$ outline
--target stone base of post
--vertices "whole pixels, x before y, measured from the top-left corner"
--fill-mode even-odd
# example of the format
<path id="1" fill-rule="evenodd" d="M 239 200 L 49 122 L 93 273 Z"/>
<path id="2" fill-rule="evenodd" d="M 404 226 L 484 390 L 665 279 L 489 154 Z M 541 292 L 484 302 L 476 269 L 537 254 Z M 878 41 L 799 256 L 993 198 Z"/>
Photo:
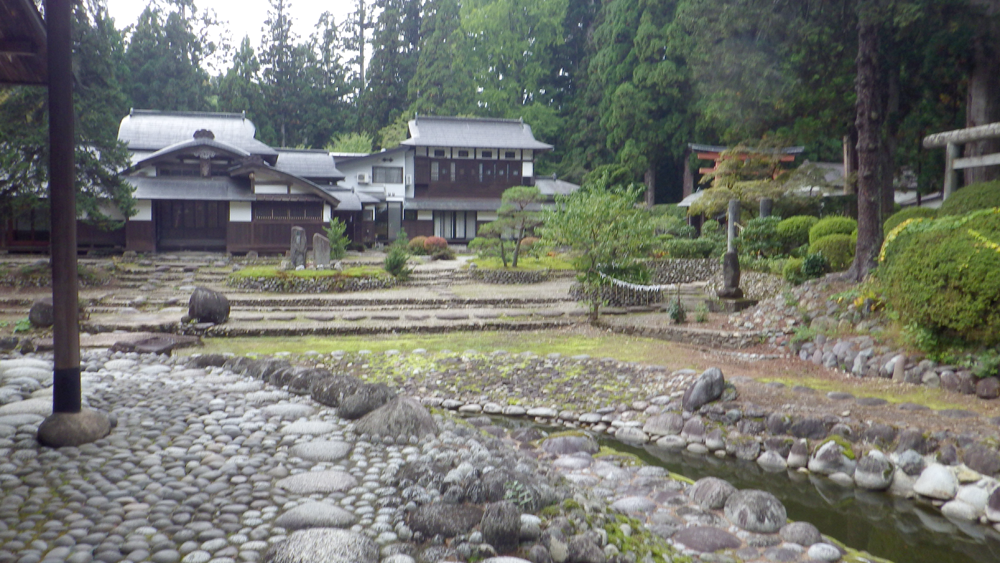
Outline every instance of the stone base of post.
<path id="1" fill-rule="evenodd" d="M 37 432 L 37 439 L 42 445 L 55 448 L 70 446 L 74 447 L 94 442 L 110 434 L 113 425 L 108 415 L 100 411 L 84 409 L 79 412 L 72 413 L 56 412 L 45 419 L 40 425 Z"/>

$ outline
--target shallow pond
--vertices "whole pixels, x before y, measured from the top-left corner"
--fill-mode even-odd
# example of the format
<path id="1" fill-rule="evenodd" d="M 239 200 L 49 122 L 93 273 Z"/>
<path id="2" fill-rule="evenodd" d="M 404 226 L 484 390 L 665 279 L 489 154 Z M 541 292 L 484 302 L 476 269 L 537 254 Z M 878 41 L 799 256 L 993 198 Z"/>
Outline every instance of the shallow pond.
<path id="1" fill-rule="evenodd" d="M 627 445 L 610 438 L 604 438 L 601 445 L 620 451 L 635 454 L 647 463 L 660 466 L 695 480 L 708 476 L 723 478 L 738 488 L 751 488 L 769 491 L 783 502 L 791 520 L 811 522 L 823 533 L 839 540 L 851 547 L 900 563 L 977 563 L 1000 562 L 1000 533 L 981 525 L 951 521 L 943 517 L 934 507 L 890 495 L 842 487 L 823 477 L 786 471 L 775 474 L 766 473 L 756 463 L 669 451 L 653 446 L 639 447 Z"/>

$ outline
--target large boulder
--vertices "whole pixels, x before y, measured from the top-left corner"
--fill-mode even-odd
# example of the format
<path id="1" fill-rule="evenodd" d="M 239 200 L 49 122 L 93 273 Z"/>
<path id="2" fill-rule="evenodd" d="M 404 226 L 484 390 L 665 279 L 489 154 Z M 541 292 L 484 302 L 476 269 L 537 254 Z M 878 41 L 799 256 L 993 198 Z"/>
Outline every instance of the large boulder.
<path id="1" fill-rule="evenodd" d="M 688 496 L 695 502 L 699 504 L 702 508 L 716 510 L 724 507 L 729 497 L 737 491 L 735 487 L 726 481 L 715 477 L 706 477 L 697 481 L 688 491 Z"/>
<path id="2" fill-rule="evenodd" d="M 346 397 L 355 394 L 359 388 L 365 385 L 363 381 L 356 377 L 344 374 L 335 374 L 315 382 L 310 393 L 312 399 L 321 404 L 335 408 L 339 407 L 342 400 Z"/>
<path id="3" fill-rule="evenodd" d="M 588 435 L 582 434 L 569 434 L 567 435 L 558 435 L 550 437 L 544 440 L 541 445 L 542 450 L 549 453 L 557 455 L 568 455 L 579 452 L 585 452 L 593 455 L 599 451 L 599 447 L 596 441 Z"/>
<path id="4" fill-rule="evenodd" d="M 699 552 L 708 553 L 726 549 L 737 549 L 742 545 L 742 541 L 732 534 L 719 528 L 706 526 L 694 526 L 679 531 L 672 536 L 672 540 L 682 544 L 689 549 Z"/>
<path id="5" fill-rule="evenodd" d="M 725 388 L 725 380 L 722 372 L 719 368 L 713 367 L 707 370 L 700 375 L 697 380 L 688 387 L 683 396 L 682 403 L 684 410 L 694 412 L 704 405 L 719 399 L 722 395 Z"/>
<path id="6" fill-rule="evenodd" d="M 447 538 L 451 538 L 470 531 L 481 522 L 483 515 L 483 509 L 473 505 L 461 505 L 441 503 L 435 503 L 419 507 L 410 514 L 408 525 L 414 532 L 419 532 L 429 539 L 437 535 Z M 518 537 L 515 532 L 514 537 Z"/>
<path id="7" fill-rule="evenodd" d="M 485 508 L 482 518 L 480 528 L 484 541 L 494 547 L 497 553 L 510 553 L 517 549 L 519 542 L 521 527 L 521 515 L 516 505 L 508 500 L 488 504 Z"/>
<path id="8" fill-rule="evenodd" d="M 379 550 L 374 541 L 362 534 L 344 530 L 328 528 L 314 528 L 294 532 L 284 541 L 277 543 L 267 551 L 263 559 L 265 563 L 379 563 Z"/>
<path id="9" fill-rule="evenodd" d="M 346 528 L 351 526 L 356 522 L 357 518 L 354 514 L 333 503 L 325 502 L 307 502 L 284 513 L 273 521 L 276 525 L 291 531 L 312 528 Z"/>
<path id="10" fill-rule="evenodd" d="M 786 524 L 787 518 L 786 510 L 782 503 L 772 494 L 757 490 L 742 490 L 732 494 L 725 502 L 724 513 L 727 519 L 738 527 L 751 532 L 764 533 L 776 533 Z"/>
<path id="11" fill-rule="evenodd" d="M 360 434 L 368 434 L 373 436 L 398 438 L 397 440 L 412 437 L 421 438 L 427 435 L 437 435 L 438 427 L 426 408 L 409 397 L 398 396 L 389 402 L 361 418 L 355 425 L 355 431 Z"/>
<path id="12" fill-rule="evenodd" d="M 54 309 L 52 297 L 43 297 L 38 299 L 34 302 L 29 310 L 28 317 L 31 325 L 36 328 L 47 328 L 53 326 L 54 322 Z"/>
<path id="13" fill-rule="evenodd" d="M 781 539 L 786 542 L 793 543 L 807 547 L 822 541 L 822 536 L 815 526 L 806 522 L 794 522 L 785 525 L 781 528 L 779 534 Z"/>
<path id="14" fill-rule="evenodd" d="M 819 446 L 810 459 L 808 465 L 809 471 L 824 475 L 831 475 L 835 473 L 844 473 L 851 476 L 856 466 L 853 450 L 847 443 L 832 439 Z"/>
<path id="15" fill-rule="evenodd" d="M 567 551 L 568 557 L 568 561 L 575 563 L 606 563 L 606 555 L 594 539 L 590 534 L 579 534 L 570 538 Z"/>
<path id="16" fill-rule="evenodd" d="M 685 422 L 682 416 L 676 413 L 666 413 L 651 417 L 646 421 L 643 427 L 643 433 L 653 436 L 678 435 L 683 428 Z"/>
<path id="17" fill-rule="evenodd" d="M 991 477 L 1000 471 L 1000 456 L 994 449 L 978 444 L 974 444 L 966 447 L 962 455 L 963 461 L 969 468 L 982 474 Z"/>
<path id="18" fill-rule="evenodd" d="M 863 457 L 858 463 L 855 471 L 854 478 L 857 485 L 863 489 L 881 491 L 888 489 L 891 486 L 895 469 L 891 461 L 883 454 L 877 450 L 873 450 Z"/>
<path id="19" fill-rule="evenodd" d="M 189 300 L 188 317 L 199 322 L 209 322 L 217 324 L 225 323 L 228 320 L 230 312 L 230 305 L 228 299 L 223 294 L 207 288 L 201 287 L 196 287 Z"/>
<path id="20" fill-rule="evenodd" d="M 354 394 L 344 397 L 337 409 L 338 415 L 349 420 L 358 419 L 391 401 L 396 395 L 395 391 L 382 382 L 378 384 L 365 384 L 358 388 Z"/>
<path id="21" fill-rule="evenodd" d="M 958 480 L 952 470 L 943 465 L 934 463 L 927 467 L 921 474 L 915 483 L 913 489 L 917 494 L 934 499 L 943 500 L 950 500 L 954 498 L 957 493 L 959 484 Z"/>

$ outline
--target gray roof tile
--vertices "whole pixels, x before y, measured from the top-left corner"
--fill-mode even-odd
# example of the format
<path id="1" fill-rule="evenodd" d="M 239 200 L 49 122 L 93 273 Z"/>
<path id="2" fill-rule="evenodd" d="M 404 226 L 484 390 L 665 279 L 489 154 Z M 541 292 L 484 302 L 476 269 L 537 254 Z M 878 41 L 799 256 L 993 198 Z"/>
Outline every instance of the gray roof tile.
<path id="1" fill-rule="evenodd" d="M 255 125 L 241 114 L 229 113 L 185 112 L 168 112 L 148 110 L 134 110 L 122 119 L 118 136 L 120 140 L 128 143 L 131 150 L 156 151 L 172 145 L 192 139 L 195 132 L 202 129 L 212 131 L 217 141 L 234 146 L 251 154 L 267 156 L 273 156 L 278 154 L 275 150 L 255 139 Z"/>
<path id="2" fill-rule="evenodd" d="M 554 146 L 535 140 L 530 126 L 519 120 L 419 116 L 409 122 L 410 138 L 402 142 L 403 145 L 416 146 L 515 149 L 551 150 Z"/>
<path id="3" fill-rule="evenodd" d="M 279 149 L 277 162 L 275 168 L 284 172 L 305 178 L 335 181 L 343 179 L 345 175 L 336 168 L 334 159 L 328 151 L 319 150 Z"/>
<path id="4" fill-rule="evenodd" d="M 256 199 L 250 188 L 248 179 L 242 178 L 228 178 L 166 177 L 128 176 L 124 178 L 135 188 L 134 197 L 140 199 L 200 200 L 217 201 L 252 201 Z"/>

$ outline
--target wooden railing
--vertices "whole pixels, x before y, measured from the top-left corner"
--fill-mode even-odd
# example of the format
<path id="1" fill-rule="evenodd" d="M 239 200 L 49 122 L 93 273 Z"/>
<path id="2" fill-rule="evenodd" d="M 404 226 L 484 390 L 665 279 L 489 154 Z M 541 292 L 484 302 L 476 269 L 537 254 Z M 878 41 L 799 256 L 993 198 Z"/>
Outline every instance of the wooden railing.
<path id="1" fill-rule="evenodd" d="M 996 153 L 977 156 L 961 157 L 961 145 L 1000 137 L 1000 122 L 982 126 L 935 134 L 924 138 L 923 143 L 924 148 L 946 148 L 946 165 L 943 198 L 947 199 L 958 187 L 959 183 L 958 171 L 966 169 L 1000 165 L 1000 153 Z"/>

